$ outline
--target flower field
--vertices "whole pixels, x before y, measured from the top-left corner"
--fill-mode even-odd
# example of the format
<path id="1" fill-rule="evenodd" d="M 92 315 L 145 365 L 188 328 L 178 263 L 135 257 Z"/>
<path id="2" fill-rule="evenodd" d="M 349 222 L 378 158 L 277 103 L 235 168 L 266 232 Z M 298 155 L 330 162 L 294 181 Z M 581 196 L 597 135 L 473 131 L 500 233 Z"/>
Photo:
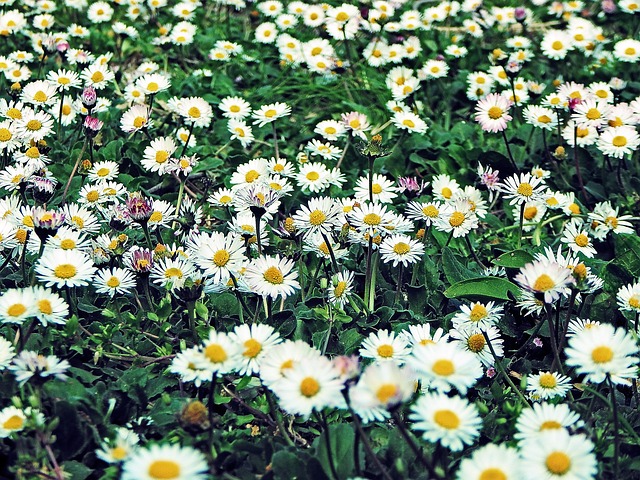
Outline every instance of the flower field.
<path id="1" fill-rule="evenodd" d="M 636 0 L 535 0 L 512 6 L 490 0 L 329 2 L 217 0 L 0 0 L 0 478 L 73 480 L 346 479 L 572 480 L 640 478 L 639 346 L 640 292 L 640 66 L 640 3 Z"/>

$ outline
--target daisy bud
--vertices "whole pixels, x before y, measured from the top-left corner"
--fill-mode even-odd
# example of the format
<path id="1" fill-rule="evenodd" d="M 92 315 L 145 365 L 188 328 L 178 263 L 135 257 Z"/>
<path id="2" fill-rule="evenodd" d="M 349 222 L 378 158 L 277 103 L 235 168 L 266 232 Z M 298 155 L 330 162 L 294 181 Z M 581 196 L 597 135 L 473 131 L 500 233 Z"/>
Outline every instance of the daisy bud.
<path id="1" fill-rule="evenodd" d="M 92 168 L 92 162 L 88 159 L 84 159 L 81 163 L 79 167 L 78 172 L 80 175 L 87 175 L 88 173 Z"/>
<path id="2" fill-rule="evenodd" d="M 83 125 L 86 133 L 89 137 L 94 137 L 100 130 L 104 124 L 104 123 L 95 117 L 87 116 L 85 120 Z"/>
<path id="3" fill-rule="evenodd" d="M 12 84 L 10 88 L 12 96 L 13 95 L 19 93 L 22 89 L 21 84 L 18 82 L 16 82 Z"/>
<path id="4" fill-rule="evenodd" d="M 59 53 L 63 53 L 67 51 L 70 47 L 69 43 L 65 41 L 61 41 L 56 44 L 56 49 Z"/>
<path id="5" fill-rule="evenodd" d="M 95 89 L 91 86 L 84 88 L 81 96 L 81 100 L 84 107 L 90 112 L 95 105 L 97 101 L 97 93 Z"/>
<path id="6" fill-rule="evenodd" d="M 580 282 L 585 279 L 587 275 L 587 271 L 586 267 L 584 263 L 580 263 L 575 267 L 573 271 L 573 275 L 577 282 Z"/>
<path id="7" fill-rule="evenodd" d="M 347 356 L 348 355 L 344 355 L 336 357 L 331 361 L 340 374 L 340 378 L 344 380 L 349 380 L 357 378 L 360 374 L 359 357 L 355 355 Z"/>
<path id="8" fill-rule="evenodd" d="M 50 179 L 44 177 L 40 177 L 34 176 L 29 179 L 29 183 L 32 189 L 33 196 L 35 200 L 43 204 L 48 202 L 53 196 L 55 192 L 55 183 Z"/>
<path id="9" fill-rule="evenodd" d="M 135 192 L 130 194 L 126 202 L 128 213 L 132 220 L 141 224 L 147 222 L 153 213 L 153 201 L 150 199 L 145 197 L 139 192 Z"/>
<path id="10" fill-rule="evenodd" d="M 147 249 L 140 248 L 133 251 L 130 263 L 130 267 L 136 272 L 140 274 L 146 274 L 150 272 L 153 265 L 153 256 L 151 251 Z"/>
<path id="11" fill-rule="evenodd" d="M 612 0 L 603 0 L 601 3 L 601 7 L 603 12 L 607 14 L 611 14 L 615 12 L 617 8 L 615 2 Z"/>
<path id="12" fill-rule="evenodd" d="M 563 161 L 566 157 L 566 152 L 564 147 L 562 146 L 558 146 L 555 150 L 553 156 L 559 161 Z"/>
<path id="13" fill-rule="evenodd" d="M 514 17 L 517 22 L 522 23 L 523 23 L 527 16 L 526 8 L 522 7 L 516 7 L 514 11 Z"/>
<path id="14" fill-rule="evenodd" d="M 51 236 L 55 235 L 59 227 L 64 223 L 65 217 L 63 213 L 56 212 L 52 210 L 47 210 L 41 207 L 35 207 L 32 211 L 32 215 L 34 227 L 34 230 L 43 243 Z"/>

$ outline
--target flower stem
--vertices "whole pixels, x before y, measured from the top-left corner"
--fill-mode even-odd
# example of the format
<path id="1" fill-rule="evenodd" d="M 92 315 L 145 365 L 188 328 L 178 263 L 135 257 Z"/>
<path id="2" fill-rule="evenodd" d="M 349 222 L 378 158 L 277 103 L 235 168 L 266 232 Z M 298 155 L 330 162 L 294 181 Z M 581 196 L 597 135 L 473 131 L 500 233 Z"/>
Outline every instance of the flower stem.
<path id="1" fill-rule="evenodd" d="M 330 241 L 326 234 L 323 231 L 321 234 L 329 252 L 333 269 L 334 269 L 334 273 L 338 273 L 339 269 L 333 249 Z"/>
<path id="2" fill-rule="evenodd" d="M 275 403 L 268 388 L 264 387 L 265 396 L 270 409 L 270 413 L 274 418 L 279 430 L 288 446 L 295 447 L 295 444 L 288 434 L 279 411 L 275 405 Z"/>
<path id="3" fill-rule="evenodd" d="M 500 360 L 496 354 L 487 332 L 483 330 L 482 332 L 484 336 L 490 351 L 494 359 L 496 365 L 499 371 L 505 380 L 516 394 L 517 394 L 527 407 L 531 407 L 530 406 L 529 402 L 519 389 L 510 378 Z"/>
<path id="4" fill-rule="evenodd" d="M 339 480 L 339 476 L 336 470 L 334 461 L 333 454 L 331 447 L 331 442 L 329 429 L 325 414 L 322 412 L 316 412 L 317 417 L 322 426 L 325 445 L 327 452 L 327 457 L 332 476 L 335 480 Z"/>
<path id="5" fill-rule="evenodd" d="M 522 243 L 523 232 L 524 216 L 525 206 L 526 202 L 523 201 L 521 205 L 519 219 L 519 234 L 518 239 L 517 246 L 518 250 L 521 247 Z"/>
<path id="6" fill-rule="evenodd" d="M 401 296 L 402 290 L 402 286 L 404 269 L 404 265 L 402 262 L 399 267 L 397 286 L 395 301 L 396 303 L 400 303 Z"/>
<path id="7" fill-rule="evenodd" d="M 515 171 L 517 173 L 519 169 L 518 168 L 516 163 L 513 157 L 506 134 L 505 130 L 502 130 L 502 135 L 506 146 L 507 154 L 508 152 L 508 157 L 511 163 L 511 164 Z"/>
<path id="8" fill-rule="evenodd" d="M 614 479 L 616 480 L 620 477 L 619 460 L 620 448 L 619 427 L 619 423 L 617 403 L 615 396 L 615 392 L 616 390 L 611 378 L 610 374 L 607 374 L 607 381 L 610 388 L 612 409 L 614 426 L 614 453 L 613 457 L 614 461 Z"/>
<path id="9" fill-rule="evenodd" d="M 411 435 L 399 414 L 397 410 L 395 410 L 392 415 L 396 423 L 403 438 L 408 445 L 422 464 L 429 472 L 430 476 L 429 478 L 440 478 L 433 466 L 431 461 L 426 458 L 422 449 L 417 444 Z"/>
<path id="10" fill-rule="evenodd" d="M 88 142 L 88 138 L 85 138 L 81 151 L 75 163 L 71 173 L 63 191 L 61 199 L 60 205 L 64 205 L 66 200 L 67 193 L 73 178 L 78 168 L 87 146 Z"/>
<path id="11" fill-rule="evenodd" d="M 550 341 L 554 359 L 551 366 L 552 371 L 556 370 L 556 365 L 558 370 L 561 374 L 563 373 L 561 361 L 559 355 L 558 347 L 555 334 L 554 323 L 552 317 L 552 311 L 550 305 L 547 311 L 547 318 L 549 330 Z"/>
<path id="12" fill-rule="evenodd" d="M 278 139 L 276 126 L 275 122 L 271 122 L 272 126 L 274 141 L 274 146 L 276 162 L 279 163 L 280 158 L 279 156 Z"/>

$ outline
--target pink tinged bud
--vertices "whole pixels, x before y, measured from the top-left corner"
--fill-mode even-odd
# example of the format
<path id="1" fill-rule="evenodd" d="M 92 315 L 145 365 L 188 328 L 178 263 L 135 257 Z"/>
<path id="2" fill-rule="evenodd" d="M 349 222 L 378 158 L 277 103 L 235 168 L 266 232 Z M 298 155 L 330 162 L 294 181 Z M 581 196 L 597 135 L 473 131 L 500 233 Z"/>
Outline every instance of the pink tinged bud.
<path id="1" fill-rule="evenodd" d="M 496 374 L 496 371 L 494 367 L 489 367 L 486 372 L 486 376 L 489 378 L 493 378 Z"/>
<path id="2" fill-rule="evenodd" d="M 97 100 L 97 93 L 95 89 L 91 86 L 84 88 L 81 98 L 83 105 L 87 108 L 91 108 L 96 104 Z"/>
<path id="3" fill-rule="evenodd" d="M 102 127 L 104 125 L 103 122 L 96 118 L 95 117 L 87 116 L 84 122 L 84 128 L 93 132 L 98 132 Z"/>
<path id="4" fill-rule="evenodd" d="M 527 16 L 525 8 L 521 7 L 517 7 L 514 11 L 514 16 L 517 22 L 522 22 Z"/>

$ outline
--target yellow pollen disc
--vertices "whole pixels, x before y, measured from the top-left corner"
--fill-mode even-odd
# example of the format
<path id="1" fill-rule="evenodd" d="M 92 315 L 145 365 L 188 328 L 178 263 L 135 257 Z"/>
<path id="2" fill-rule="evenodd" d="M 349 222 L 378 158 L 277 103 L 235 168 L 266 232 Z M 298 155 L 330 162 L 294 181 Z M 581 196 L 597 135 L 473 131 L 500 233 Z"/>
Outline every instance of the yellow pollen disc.
<path id="1" fill-rule="evenodd" d="M 232 105 L 229 109 L 231 112 L 236 113 L 240 112 L 241 109 L 240 108 L 238 105 Z"/>
<path id="2" fill-rule="evenodd" d="M 40 221 L 43 222 L 48 222 L 52 220 L 53 220 L 53 216 L 51 213 L 47 212 L 40 217 Z"/>
<path id="3" fill-rule="evenodd" d="M 380 194 L 382 191 L 383 190 L 380 184 L 375 183 L 373 184 L 372 185 L 372 193 L 375 194 Z"/>
<path id="4" fill-rule="evenodd" d="M 164 274 L 165 278 L 181 278 L 183 277 L 183 273 L 179 268 L 173 267 L 171 267 L 166 270 Z"/>
<path id="5" fill-rule="evenodd" d="M 57 80 L 58 83 L 62 85 L 67 85 L 71 83 L 70 79 L 66 77 L 59 77 Z"/>
<path id="6" fill-rule="evenodd" d="M 377 348 L 377 352 L 380 357 L 385 358 L 390 358 L 392 357 L 394 353 L 394 349 L 392 345 L 391 345 L 385 344 L 387 345 L 382 345 Z"/>
<path id="7" fill-rule="evenodd" d="M 627 48 L 626 48 L 624 53 L 627 55 L 632 56 L 636 54 L 636 50 L 634 48 L 630 47 L 629 47 Z"/>
<path id="8" fill-rule="evenodd" d="M 274 182 L 271 182 L 269 185 L 272 190 L 278 191 L 282 190 L 282 185 L 279 184 Z"/>
<path id="9" fill-rule="evenodd" d="M 490 468 L 483 470 L 477 480 L 507 480 L 508 478 L 505 473 L 501 470 L 497 468 Z"/>
<path id="10" fill-rule="evenodd" d="M 447 199 L 450 199 L 453 194 L 452 190 L 450 188 L 446 187 L 443 187 L 441 191 L 442 196 Z"/>
<path id="11" fill-rule="evenodd" d="M 264 112 L 265 117 L 270 118 L 274 118 L 277 113 L 278 112 L 274 109 L 270 109 Z"/>
<path id="12" fill-rule="evenodd" d="M 148 469 L 148 474 L 152 479 L 165 480 L 169 480 L 179 478 L 181 471 L 180 465 L 172 460 L 154 460 L 150 465 Z"/>
<path id="13" fill-rule="evenodd" d="M 262 344 L 254 339 L 250 339 L 244 342 L 245 349 L 242 356 L 249 358 L 255 358 L 262 350 Z"/>
<path id="14" fill-rule="evenodd" d="M 116 460 L 123 460 L 127 455 L 127 450 L 120 446 L 116 447 L 111 450 L 111 456 Z"/>
<path id="15" fill-rule="evenodd" d="M 36 159 L 40 157 L 40 153 L 38 148 L 34 146 L 27 149 L 27 151 L 25 153 L 26 156 L 33 159 Z"/>
<path id="16" fill-rule="evenodd" d="M 589 244 L 589 240 L 587 236 L 583 234 L 580 234 L 576 236 L 574 240 L 575 244 L 579 246 L 580 247 L 584 247 L 588 245 Z"/>
<path id="17" fill-rule="evenodd" d="M 54 270 L 54 274 L 57 278 L 64 279 L 69 279 L 75 277 L 77 273 L 77 268 L 70 264 L 62 264 L 57 266 Z"/>
<path id="18" fill-rule="evenodd" d="M 17 415 L 13 415 L 5 421 L 2 425 L 3 429 L 8 430 L 16 430 L 21 429 L 24 423 L 24 419 L 21 417 Z"/>
<path id="19" fill-rule="evenodd" d="M 538 122 L 545 124 L 547 124 L 551 122 L 551 118 L 547 115 L 542 115 L 537 118 Z"/>
<path id="20" fill-rule="evenodd" d="M 487 112 L 488 115 L 490 119 L 495 120 L 501 118 L 504 112 L 503 111 L 500 107 L 496 106 L 492 106 Z"/>
<path id="21" fill-rule="evenodd" d="M 548 455 L 545 463 L 548 471 L 553 474 L 558 475 L 563 475 L 568 472 L 571 467 L 571 461 L 569 456 L 563 452 L 555 451 Z"/>
<path id="22" fill-rule="evenodd" d="M 475 353 L 481 352 L 486 343 L 485 339 L 483 334 L 479 333 L 477 334 L 471 335 L 467 341 L 467 343 L 469 350 Z"/>
<path id="23" fill-rule="evenodd" d="M 140 128 L 145 125 L 146 121 L 147 120 L 143 117 L 142 117 L 139 116 L 134 119 L 133 124 L 135 128 Z"/>
<path id="24" fill-rule="evenodd" d="M 43 314 L 48 315 L 52 314 L 53 310 L 52 306 L 50 301 L 46 299 L 43 299 L 39 301 L 38 300 L 37 304 L 39 311 Z"/>
<path id="25" fill-rule="evenodd" d="M 592 108 L 587 111 L 586 116 L 589 120 L 596 120 L 602 117 L 601 116 L 600 111 L 595 108 Z"/>
<path id="26" fill-rule="evenodd" d="M 8 117 L 14 120 L 17 120 L 22 119 L 22 115 L 21 111 L 15 108 L 11 108 L 7 110 L 6 115 Z"/>
<path id="27" fill-rule="evenodd" d="M 165 163 L 168 159 L 169 158 L 169 154 L 167 151 L 161 150 L 157 152 L 156 151 L 155 158 L 156 163 L 161 164 Z"/>
<path id="28" fill-rule="evenodd" d="M 311 50 L 311 54 L 312 56 L 316 56 L 322 53 L 322 48 L 318 47 L 316 47 Z"/>
<path id="29" fill-rule="evenodd" d="M 363 217 L 363 222 L 368 225 L 379 225 L 381 221 L 382 220 L 380 216 L 374 213 L 369 213 Z"/>
<path id="30" fill-rule="evenodd" d="M 356 129 L 360 127 L 361 125 L 359 119 L 354 119 L 349 122 L 349 126 L 353 129 Z"/>
<path id="31" fill-rule="evenodd" d="M 214 255 L 213 257 L 213 261 L 216 266 L 220 267 L 224 267 L 228 262 L 230 258 L 230 253 L 226 250 L 218 250 Z"/>
<path id="32" fill-rule="evenodd" d="M 530 221 L 535 218 L 536 214 L 537 216 L 538 211 L 537 207 L 533 206 L 529 206 L 531 207 L 526 207 L 524 211 L 524 219 Z"/>
<path id="33" fill-rule="evenodd" d="M 339 12 L 336 16 L 336 20 L 342 22 L 346 21 L 349 17 L 347 13 L 343 12 Z"/>
<path id="34" fill-rule="evenodd" d="M 636 296 L 631 296 L 633 297 L 629 298 L 628 303 L 630 307 L 637 309 L 640 307 L 640 297 Z"/>
<path id="35" fill-rule="evenodd" d="M 332 127 L 328 127 L 325 129 L 325 133 L 332 135 L 336 133 L 337 132 L 336 128 Z"/>
<path id="36" fill-rule="evenodd" d="M 187 112 L 190 117 L 193 118 L 200 118 L 201 116 L 201 112 L 197 107 L 193 106 L 187 111 Z"/>
<path id="37" fill-rule="evenodd" d="M 465 219 L 465 214 L 461 212 L 457 211 L 456 211 L 451 214 L 451 215 L 449 219 L 449 223 L 451 227 L 457 227 L 461 226 Z"/>
<path id="38" fill-rule="evenodd" d="M 376 396 L 380 403 L 385 404 L 391 400 L 398 395 L 398 389 L 397 385 L 393 384 L 384 384 L 379 387 L 376 393 Z"/>
<path id="39" fill-rule="evenodd" d="M 112 276 L 107 280 L 106 285 L 109 286 L 111 288 L 115 288 L 119 286 L 120 286 L 121 282 L 120 281 L 117 277 L 113 276 Z"/>
<path id="40" fill-rule="evenodd" d="M 454 363 L 447 359 L 440 359 L 433 363 L 432 370 L 436 375 L 443 376 L 448 376 L 455 373 L 455 368 Z"/>
<path id="41" fill-rule="evenodd" d="M 27 231 L 23 229 L 18 229 L 15 235 L 16 238 L 20 244 L 24 244 L 26 242 L 27 238 Z"/>
<path id="42" fill-rule="evenodd" d="M 458 428 L 460 424 L 460 420 L 457 414 L 450 410 L 446 409 L 436 411 L 434 415 L 434 420 L 440 427 L 451 430 Z"/>
<path id="43" fill-rule="evenodd" d="M 245 181 L 248 183 L 253 183 L 260 175 L 260 173 L 255 170 L 249 170 L 245 175 Z"/>
<path id="44" fill-rule="evenodd" d="M 544 373 L 540 375 L 539 379 L 539 383 L 542 388 L 549 389 L 554 388 L 557 386 L 557 382 L 555 377 L 553 374 L 549 373 Z"/>
<path id="45" fill-rule="evenodd" d="M 315 396 L 320 390 L 320 386 L 319 382 L 315 379 L 311 377 L 306 377 L 301 381 L 300 386 L 300 393 L 304 396 L 308 398 Z"/>
<path id="46" fill-rule="evenodd" d="M 41 91 L 37 91 L 34 95 L 33 97 L 35 101 L 42 103 L 47 101 L 48 97 L 45 93 Z"/>
<path id="47" fill-rule="evenodd" d="M 13 136 L 9 129 L 5 128 L 0 128 L 0 142 L 8 142 Z"/>
<path id="48" fill-rule="evenodd" d="M 608 125 L 612 127 L 618 127 L 623 125 L 623 122 L 621 118 L 619 117 L 615 117 L 615 119 L 612 119 L 608 121 Z"/>
<path id="49" fill-rule="evenodd" d="M 154 92 L 158 90 L 159 89 L 159 85 L 155 82 L 150 82 L 147 86 L 147 90 Z"/>
<path id="50" fill-rule="evenodd" d="M 102 167 L 104 168 L 100 168 L 96 173 L 97 176 L 101 177 L 105 177 L 110 174 L 110 169 L 106 168 Z"/>
<path id="51" fill-rule="evenodd" d="M 550 276 L 546 274 L 543 274 L 538 277 L 534 283 L 533 288 L 536 291 L 541 292 L 545 292 L 555 287 L 555 283 Z"/>
<path id="52" fill-rule="evenodd" d="M 580 207 L 575 203 L 573 203 L 568 206 L 569 209 L 572 213 L 573 214 L 577 215 L 581 213 Z"/>
<path id="53" fill-rule="evenodd" d="M 347 286 L 346 282 L 341 281 L 339 282 L 338 282 L 334 289 L 334 296 L 338 298 L 342 297 L 345 291 Z"/>
<path id="54" fill-rule="evenodd" d="M 224 348 L 219 344 L 214 343 L 207 346 L 204 351 L 205 356 L 213 363 L 223 363 L 227 358 L 227 354 Z"/>
<path id="55" fill-rule="evenodd" d="M 12 317 L 17 317 L 25 313 L 27 310 L 26 306 L 18 303 L 19 304 L 14 304 L 10 306 L 7 310 L 7 314 Z"/>
<path id="56" fill-rule="evenodd" d="M 560 41 L 557 40 L 553 42 L 551 46 L 554 50 L 562 50 L 563 48 L 563 43 Z"/>
<path id="57" fill-rule="evenodd" d="M 155 223 L 159 222 L 163 220 L 163 216 L 162 212 L 156 211 L 154 211 L 150 217 L 148 222 Z"/>
<path id="58" fill-rule="evenodd" d="M 623 147 L 627 145 L 627 141 L 626 137 L 622 136 L 615 136 L 612 140 L 612 144 L 616 147 Z"/>
<path id="59" fill-rule="evenodd" d="M 69 115 L 71 112 L 71 106 L 66 104 L 64 105 L 63 106 L 62 111 L 63 115 Z"/>
<path id="60" fill-rule="evenodd" d="M 606 363 L 612 360 L 614 355 L 613 351 L 610 347 L 606 346 L 599 346 L 592 350 L 591 355 L 593 362 L 599 364 Z"/>
<path id="61" fill-rule="evenodd" d="M 98 83 L 104 80 L 105 77 L 104 76 L 100 71 L 97 71 L 93 73 L 91 77 L 92 82 L 97 83 Z"/>
<path id="62" fill-rule="evenodd" d="M 42 124 L 39 120 L 33 119 L 33 120 L 28 121 L 26 126 L 28 130 L 35 131 L 40 130 L 42 126 Z"/>
<path id="63" fill-rule="evenodd" d="M 268 282 L 274 285 L 279 285 L 284 283 L 284 277 L 280 269 L 274 266 L 270 266 L 263 274 L 263 278 Z"/>
<path id="64" fill-rule="evenodd" d="M 581 127 L 577 128 L 576 135 L 578 138 L 582 138 L 586 137 L 589 133 L 589 130 L 586 128 L 579 128 Z"/>
<path id="65" fill-rule="evenodd" d="M 473 306 L 470 313 L 470 320 L 474 322 L 477 322 L 481 320 L 487 316 L 488 314 L 486 307 L 479 303 L 477 303 L 473 305 Z"/>
<path id="66" fill-rule="evenodd" d="M 326 216 L 322 211 L 318 210 L 315 210 L 309 214 L 309 221 L 311 225 L 316 226 L 320 225 L 326 220 Z"/>
<path id="67" fill-rule="evenodd" d="M 60 248 L 64 250 L 70 250 L 75 248 L 76 247 L 76 243 L 74 240 L 70 239 L 65 239 L 60 242 Z"/>
<path id="68" fill-rule="evenodd" d="M 540 431 L 551 430 L 556 430 L 562 428 L 562 425 L 558 422 L 553 420 L 550 420 L 543 422 L 540 427 Z"/>
<path id="69" fill-rule="evenodd" d="M 410 252 L 411 250 L 410 245 L 404 242 L 399 242 L 394 245 L 393 249 L 394 253 L 398 254 L 399 255 L 404 255 Z"/>
<path id="70" fill-rule="evenodd" d="M 526 182 L 523 182 L 518 186 L 517 191 L 518 194 L 526 197 L 530 197 L 533 193 L 533 189 L 532 185 Z"/>
<path id="71" fill-rule="evenodd" d="M 280 372 L 293 368 L 294 364 L 293 360 L 290 359 L 283 362 L 280 367 Z"/>

